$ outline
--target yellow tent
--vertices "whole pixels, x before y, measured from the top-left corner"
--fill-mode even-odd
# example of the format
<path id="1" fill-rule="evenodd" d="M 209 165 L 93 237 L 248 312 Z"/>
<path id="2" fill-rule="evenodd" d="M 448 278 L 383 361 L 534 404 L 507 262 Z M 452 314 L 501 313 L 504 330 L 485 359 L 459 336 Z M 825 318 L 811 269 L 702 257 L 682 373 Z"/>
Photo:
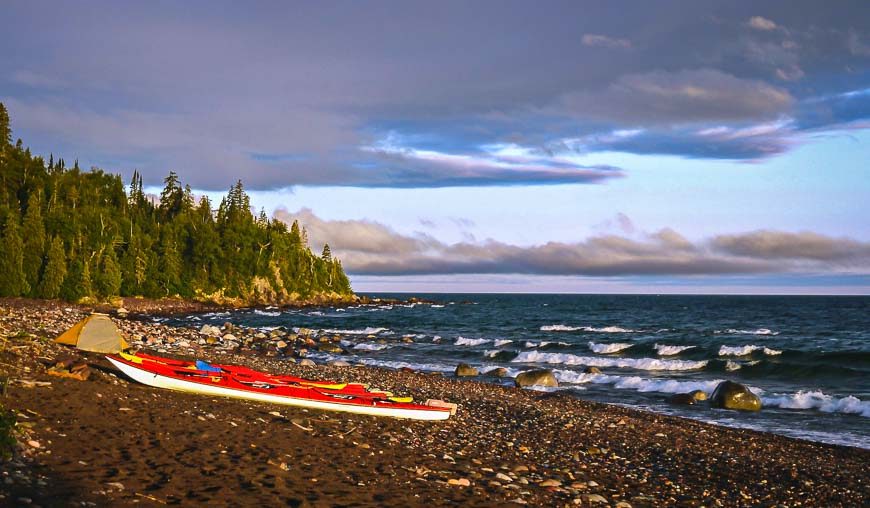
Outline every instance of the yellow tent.
<path id="1" fill-rule="evenodd" d="M 106 314 L 94 313 L 75 325 L 55 339 L 57 343 L 75 346 L 82 350 L 103 353 L 116 353 L 130 347 L 122 337 L 116 325 Z"/>

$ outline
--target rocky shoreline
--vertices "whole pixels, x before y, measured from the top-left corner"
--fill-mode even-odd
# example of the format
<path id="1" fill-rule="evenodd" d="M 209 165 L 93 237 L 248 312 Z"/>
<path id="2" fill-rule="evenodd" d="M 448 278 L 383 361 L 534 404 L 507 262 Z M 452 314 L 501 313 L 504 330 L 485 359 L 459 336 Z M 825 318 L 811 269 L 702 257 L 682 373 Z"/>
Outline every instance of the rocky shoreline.
<path id="1" fill-rule="evenodd" d="M 227 329 L 218 331 L 170 327 L 135 318 L 139 314 L 206 312 L 218 309 L 205 304 L 124 301 L 129 317 L 112 316 L 132 345 L 158 354 L 242 364 L 259 369 L 323 379 L 363 382 L 417 399 L 440 398 L 459 404 L 459 413 L 444 423 L 416 422 L 304 410 L 158 390 L 127 381 L 99 355 L 80 353 L 49 341 L 85 316 L 92 308 L 56 302 L 0 299 L 0 378 L 9 379 L 1 405 L 16 412 L 20 430 L 14 456 L 0 462 L 0 506 L 214 505 L 219 506 L 367 506 L 452 505 L 493 506 L 524 504 L 539 506 L 857 506 L 870 502 L 866 465 L 870 462 L 869 450 L 808 442 L 754 431 L 728 428 L 614 406 L 586 402 L 572 397 L 507 387 L 448 376 L 354 366 L 304 364 L 268 355 L 335 346 L 333 340 L 307 342 L 304 337 Z M 87 362 L 92 373 L 86 381 L 48 376 L 47 370 L 57 358 L 72 355 Z"/>

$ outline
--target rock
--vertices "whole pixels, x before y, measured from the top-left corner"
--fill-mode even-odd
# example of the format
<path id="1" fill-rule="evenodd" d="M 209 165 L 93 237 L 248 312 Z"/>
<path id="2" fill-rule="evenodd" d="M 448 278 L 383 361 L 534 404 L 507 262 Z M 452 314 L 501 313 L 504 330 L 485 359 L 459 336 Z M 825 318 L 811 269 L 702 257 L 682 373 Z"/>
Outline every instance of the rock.
<path id="1" fill-rule="evenodd" d="M 609 504 L 608 500 L 602 496 L 598 494 L 582 494 L 582 500 L 589 504 L 601 503 Z"/>
<path id="2" fill-rule="evenodd" d="M 499 378 L 503 377 L 507 375 L 507 369 L 502 367 L 499 367 L 492 369 L 483 374 L 486 377 L 490 377 Z"/>
<path id="3" fill-rule="evenodd" d="M 548 369 L 541 369 L 537 370 L 532 370 L 520 373 L 515 380 L 515 385 L 519 387 L 532 386 L 544 386 L 557 387 L 558 383 L 552 371 Z"/>
<path id="4" fill-rule="evenodd" d="M 496 479 L 502 482 L 508 483 L 513 482 L 513 479 L 509 476 L 503 473 L 500 472 L 496 474 Z"/>
<path id="5" fill-rule="evenodd" d="M 316 366 L 315 362 L 309 359 L 305 358 L 301 360 L 300 359 L 299 364 L 301 366 Z"/>
<path id="6" fill-rule="evenodd" d="M 206 344 L 212 345 L 217 343 L 218 342 L 218 338 L 213 336 L 208 336 L 205 340 Z"/>
<path id="7" fill-rule="evenodd" d="M 236 336 L 230 333 L 227 333 L 221 338 L 225 341 L 236 341 L 238 340 Z"/>
<path id="8" fill-rule="evenodd" d="M 458 377 L 478 376 L 478 369 L 470 366 L 470 365 L 464 363 L 460 363 L 456 368 L 454 374 Z"/>
<path id="9" fill-rule="evenodd" d="M 544 487 L 560 487 L 562 484 L 562 482 L 558 480 L 554 479 L 549 479 L 542 481 L 539 485 L 539 486 Z"/>
<path id="10" fill-rule="evenodd" d="M 758 411 L 763 407 L 760 398 L 754 394 L 744 385 L 727 380 L 720 383 L 714 391 L 710 399 L 711 406 L 719 408 L 750 411 Z"/>
<path id="11" fill-rule="evenodd" d="M 594 366 L 588 366 L 584 369 L 584 373 L 589 374 L 601 374 L 602 372 L 600 369 Z"/>
<path id="12" fill-rule="evenodd" d="M 666 401 L 671 404 L 678 405 L 693 405 L 696 403 L 696 399 L 692 395 L 688 393 L 682 393 L 680 394 L 675 394 L 667 398 Z"/>
<path id="13" fill-rule="evenodd" d="M 328 362 L 328 365 L 338 367 L 348 367 L 351 365 L 347 362 L 343 361 L 337 361 L 339 360 L 335 361 Z"/>
<path id="14" fill-rule="evenodd" d="M 30 440 L 27 442 L 28 446 L 29 446 L 33 448 L 41 448 L 41 444 L 38 441 L 34 440 Z"/>
<path id="15" fill-rule="evenodd" d="M 317 346 L 318 350 L 322 352 L 333 353 L 341 353 L 343 352 L 340 346 L 334 343 L 322 343 Z"/>
<path id="16" fill-rule="evenodd" d="M 411 337 L 405 336 L 407 337 L 402 337 L 401 341 L 405 343 L 412 343 L 414 342 L 412 337 Z"/>
<path id="17" fill-rule="evenodd" d="M 461 479 L 449 479 L 447 483 L 449 485 L 466 487 L 470 486 L 470 482 L 468 479 L 464 478 L 459 478 Z"/>
<path id="18" fill-rule="evenodd" d="M 702 390 L 695 390 L 691 392 L 688 393 L 697 401 L 706 401 L 708 397 L 707 396 L 706 392 Z"/>
<path id="19" fill-rule="evenodd" d="M 279 349 L 283 349 L 287 347 L 288 345 L 285 341 L 281 340 L 280 340 L 274 345 Z"/>
<path id="20" fill-rule="evenodd" d="M 625 501 L 620 501 L 614 505 L 615 507 L 616 508 L 632 508 L 632 505 L 629 503 Z"/>
<path id="21" fill-rule="evenodd" d="M 121 307 L 116 310 L 116 314 L 120 317 L 124 318 L 125 317 L 129 314 L 129 312 L 126 308 L 122 307 Z"/>
<path id="22" fill-rule="evenodd" d="M 221 334 L 221 330 L 217 327 L 206 324 L 201 327 L 199 332 L 204 335 L 211 336 L 217 336 Z"/>

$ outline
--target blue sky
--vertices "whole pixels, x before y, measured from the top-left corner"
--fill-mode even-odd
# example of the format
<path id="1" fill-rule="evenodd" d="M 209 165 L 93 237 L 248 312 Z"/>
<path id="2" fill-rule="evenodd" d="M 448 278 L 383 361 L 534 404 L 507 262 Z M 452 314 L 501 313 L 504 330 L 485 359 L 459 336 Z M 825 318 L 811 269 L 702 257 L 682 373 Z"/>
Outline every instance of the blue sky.
<path id="1" fill-rule="evenodd" d="M 327 242 L 344 263 L 357 290 L 468 291 L 870 293 L 870 13 L 865 2 L 607 2 L 552 2 L 544 8 L 529 2 L 332 2 L 328 4 L 277 2 L 154 2 L 122 5 L 112 2 L 12 2 L 0 22 L 0 45 L 5 48 L 0 74 L 0 99 L 10 111 L 14 133 L 37 153 L 61 156 L 129 177 L 136 168 L 154 190 L 170 170 L 215 201 L 238 178 L 249 188 L 254 205 L 284 220 L 298 219 L 307 227 L 314 249 Z"/>

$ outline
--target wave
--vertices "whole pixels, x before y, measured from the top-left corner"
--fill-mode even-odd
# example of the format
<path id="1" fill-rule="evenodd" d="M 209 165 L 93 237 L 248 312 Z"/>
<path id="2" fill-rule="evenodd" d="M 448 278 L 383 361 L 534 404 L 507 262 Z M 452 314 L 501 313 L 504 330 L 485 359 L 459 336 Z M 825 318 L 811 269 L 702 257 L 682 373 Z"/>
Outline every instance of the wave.
<path id="1" fill-rule="evenodd" d="M 361 358 L 357 361 L 365 365 L 377 367 L 384 367 L 399 370 L 397 369 L 408 368 L 419 371 L 438 372 L 453 372 L 456 367 L 444 364 L 430 363 L 415 363 L 400 361 L 389 361 L 370 358 Z"/>
<path id="2" fill-rule="evenodd" d="M 255 309 L 252 314 L 264 316 L 277 317 L 281 315 L 281 312 L 277 311 L 267 311 L 263 310 Z"/>
<path id="3" fill-rule="evenodd" d="M 774 394 L 762 397 L 763 405 L 778 407 L 785 409 L 815 409 L 823 412 L 836 413 L 856 414 L 865 417 L 870 417 L 870 401 L 864 401 L 850 395 L 838 398 L 819 391 L 798 391 L 797 393 L 780 395 Z"/>
<path id="4" fill-rule="evenodd" d="M 633 346 L 635 344 L 629 343 L 619 343 L 603 344 L 595 343 L 590 341 L 588 344 L 591 350 L 596 353 L 601 354 L 609 354 L 618 352 L 624 350 Z"/>
<path id="5" fill-rule="evenodd" d="M 429 307 L 434 308 L 442 308 L 446 307 L 443 305 L 437 304 L 433 304 Z"/>
<path id="6" fill-rule="evenodd" d="M 707 365 L 708 361 L 665 360 L 650 358 L 613 358 L 587 357 L 570 354 L 541 352 L 537 351 L 527 351 L 519 354 L 512 362 L 541 363 L 606 367 L 632 368 L 640 370 L 693 370 L 702 369 Z"/>
<path id="7" fill-rule="evenodd" d="M 351 335 L 372 335 L 377 334 L 383 332 L 390 331 L 386 328 L 378 327 L 367 327 L 363 329 L 352 330 L 328 329 L 323 329 L 319 332 L 326 334 Z"/>
<path id="8" fill-rule="evenodd" d="M 357 350 L 374 351 L 378 351 L 392 347 L 393 346 L 389 344 L 371 343 L 359 343 L 354 346 L 353 349 Z"/>
<path id="9" fill-rule="evenodd" d="M 561 346 L 569 346 L 571 345 L 565 342 L 559 342 L 545 341 L 535 342 L 527 341 L 523 344 L 525 348 L 542 348 L 546 346 L 554 344 Z"/>
<path id="10" fill-rule="evenodd" d="M 718 351 L 719 356 L 744 356 L 749 355 L 758 350 L 762 350 L 765 355 L 772 356 L 778 355 L 782 353 L 782 351 L 768 348 L 763 346 L 754 345 L 736 346 L 728 346 L 722 345 Z"/>
<path id="11" fill-rule="evenodd" d="M 461 346 L 476 346 L 490 342 L 490 340 L 481 338 L 475 339 L 471 339 L 460 336 L 455 341 L 454 345 Z"/>
<path id="12" fill-rule="evenodd" d="M 702 381 L 682 381 L 667 379 L 650 379 L 637 376 L 622 376 L 603 374 L 588 374 L 575 371 L 555 369 L 554 374 L 560 383 L 577 384 L 608 384 L 620 389 L 629 389 L 641 392 L 686 393 L 696 390 L 701 390 L 710 394 L 722 380 L 718 379 Z"/>
<path id="13" fill-rule="evenodd" d="M 762 328 L 758 328 L 760 329 L 752 330 L 728 329 L 723 331 L 719 330 L 713 332 L 719 334 L 746 335 L 763 335 L 774 336 L 779 335 L 779 332 L 771 331 L 770 329 Z"/>
<path id="14" fill-rule="evenodd" d="M 654 347 L 660 356 L 670 356 L 680 354 L 680 353 L 689 349 L 697 347 L 693 345 L 685 346 L 679 346 L 665 345 L 655 344 Z"/>
<path id="15" fill-rule="evenodd" d="M 586 326 L 575 327 L 561 324 L 557 324 L 555 325 L 546 325 L 540 327 L 540 331 L 581 331 L 601 333 L 633 333 L 637 330 L 628 329 L 617 326 L 608 326 L 599 328 Z"/>
<path id="16" fill-rule="evenodd" d="M 512 343 L 513 341 L 509 339 L 496 339 L 494 342 L 494 346 L 499 347 Z"/>

